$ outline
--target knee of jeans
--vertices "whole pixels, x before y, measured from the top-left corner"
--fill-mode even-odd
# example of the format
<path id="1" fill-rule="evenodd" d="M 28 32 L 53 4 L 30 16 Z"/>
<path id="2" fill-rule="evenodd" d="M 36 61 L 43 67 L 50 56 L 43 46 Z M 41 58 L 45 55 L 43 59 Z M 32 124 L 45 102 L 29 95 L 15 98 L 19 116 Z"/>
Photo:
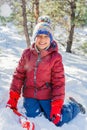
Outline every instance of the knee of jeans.
<path id="1" fill-rule="evenodd" d="M 68 123 L 71 119 L 72 121 L 72 109 L 67 106 L 64 106 L 62 110 L 62 119 L 61 119 L 63 123 Z"/>
<path id="2" fill-rule="evenodd" d="M 40 115 L 41 111 L 40 109 L 34 109 L 36 110 L 31 109 L 33 110 L 26 110 L 26 115 L 29 117 L 36 117 Z"/>
<path id="3" fill-rule="evenodd" d="M 26 101 L 28 102 L 25 101 L 23 104 L 23 105 L 25 109 L 25 114 L 29 117 L 34 117 L 38 116 L 41 112 L 41 109 L 38 102 L 33 101 L 32 103 L 31 100 Z"/>

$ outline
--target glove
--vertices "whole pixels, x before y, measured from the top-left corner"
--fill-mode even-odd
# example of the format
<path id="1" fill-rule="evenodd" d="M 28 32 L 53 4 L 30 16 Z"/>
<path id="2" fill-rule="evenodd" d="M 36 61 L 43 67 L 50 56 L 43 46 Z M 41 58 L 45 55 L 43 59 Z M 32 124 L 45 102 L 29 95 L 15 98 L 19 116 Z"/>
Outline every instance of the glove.
<path id="1" fill-rule="evenodd" d="M 18 100 L 20 96 L 18 93 L 12 90 L 11 89 L 10 94 L 9 92 L 10 97 L 7 103 L 6 107 L 10 107 L 12 109 L 16 109 L 17 111 L 17 106 Z"/>
<path id="2" fill-rule="evenodd" d="M 63 103 L 63 100 L 61 99 L 57 99 L 59 100 L 55 100 L 51 102 L 51 108 L 50 117 L 51 121 L 55 124 L 59 124 L 57 123 L 60 121 L 61 117 L 61 111 Z"/>

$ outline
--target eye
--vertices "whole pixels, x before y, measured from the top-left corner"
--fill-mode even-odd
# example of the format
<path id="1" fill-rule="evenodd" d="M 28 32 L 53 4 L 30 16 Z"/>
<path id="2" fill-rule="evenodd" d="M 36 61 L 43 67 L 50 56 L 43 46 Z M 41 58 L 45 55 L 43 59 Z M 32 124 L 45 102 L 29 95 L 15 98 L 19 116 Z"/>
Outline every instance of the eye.
<path id="1" fill-rule="evenodd" d="M 39 35 L 37 35 L 37 38 L 41 38 L 41 36 Z"/>
<path id="2" fill-rule="evenodd" d="M 48 37 L 46 34 L 44 37 Z"/>
<path id="3" fill-rule="evenodd" d="M 46 38 L 49 38 L 49 36 L 47 35 L 43 36 Z"/>

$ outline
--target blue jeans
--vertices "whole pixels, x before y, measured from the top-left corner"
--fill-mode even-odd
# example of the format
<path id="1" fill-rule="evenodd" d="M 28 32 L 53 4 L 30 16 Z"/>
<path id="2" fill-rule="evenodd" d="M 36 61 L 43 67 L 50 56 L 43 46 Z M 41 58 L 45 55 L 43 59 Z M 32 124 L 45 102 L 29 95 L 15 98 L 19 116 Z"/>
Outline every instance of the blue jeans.
<path id="1" fill-rule="evenodd" d="M 49 119 L 50 121 L 50 117 L 51 105 L 51 101 L 49 100 L 39 100 L 31 98 L 24 98 L 24 100 L 23 105 L 26 111 L 26 112 L 25 114 L 29 117 L 34 117 L 38 116 L 41 112 L 44 112 L 45 117 Z M 80 112 L 80 108 L 79 107 L 76 103 L 72 102 L 68 102 L 65 106 L 64 104 L 61 112 L 62 113 L 61 116 L 61 120 L 57 125 L 57 126 L 61 126 L 65 123 L 67 123 L 72 120 L 72 119 L 76 117 L 76 115 Z"/>

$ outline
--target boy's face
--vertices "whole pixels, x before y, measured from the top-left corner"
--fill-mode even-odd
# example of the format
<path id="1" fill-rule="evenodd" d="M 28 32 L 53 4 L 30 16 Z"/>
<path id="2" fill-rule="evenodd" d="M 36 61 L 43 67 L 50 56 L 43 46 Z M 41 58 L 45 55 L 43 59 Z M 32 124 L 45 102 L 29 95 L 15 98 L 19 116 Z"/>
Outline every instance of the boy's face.
<path id="1" fill-rule="evenodd" d="M 48 47 L 49 45 L 50 47 L 50 40 L 49 36 L 44 34 L 40 34 L 39 36 L 38 34 L 35 40 L 35 43 L 38 49 L 41 50 L 42 50 Z"/>

